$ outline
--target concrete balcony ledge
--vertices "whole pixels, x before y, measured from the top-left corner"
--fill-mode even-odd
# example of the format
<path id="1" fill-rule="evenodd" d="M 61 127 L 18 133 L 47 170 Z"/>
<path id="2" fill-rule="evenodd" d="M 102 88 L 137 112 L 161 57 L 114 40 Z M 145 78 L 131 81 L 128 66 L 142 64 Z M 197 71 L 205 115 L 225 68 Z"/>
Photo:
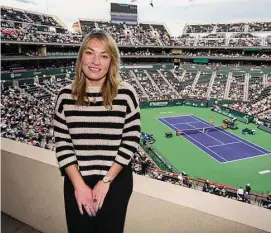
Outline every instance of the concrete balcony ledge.
<path id="1" fill-rule="evenodd" d="M 256 233 L 271 232 L 271 211 L 264 208 L 213 195 L 163 182 L 134 174 L 134 190 L 129 204 L 125 228 L 125 233 L 196 233 L 206 232 L 211 233 Z M 1 211 L 23 222 L 44 233 L 63 233 L 67 232 L 64 212 L 63 189 L 63 179 L 60 175 L 54 152 L 31 146 L 10 140 L 6 139 L 1 139 L 1 174 L 2 204 Z"/>

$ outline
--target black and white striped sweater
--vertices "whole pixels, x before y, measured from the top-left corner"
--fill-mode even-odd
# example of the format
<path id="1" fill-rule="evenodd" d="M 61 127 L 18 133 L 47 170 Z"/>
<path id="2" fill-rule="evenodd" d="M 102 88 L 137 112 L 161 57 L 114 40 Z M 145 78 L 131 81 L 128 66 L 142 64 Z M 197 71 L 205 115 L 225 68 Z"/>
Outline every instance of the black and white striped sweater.
<path id="1" fill-rule="evenodd" d="M 82 176 L 99 175 L 105 175 L 114 162 L 124 166 L 128 165 L 132 159 L 138 147 L 140 135 L 140 113 L 138 97 L 133 87 L 129 84 L 125 82 L 121 82 L 117 95 L 113 102 L 111 110 L 104 107 L 102 101 L 102 97 L 98 89 L 87 89 L 88 97 L 96 97 L 96 103 L 92 103 L 88 106 L 77 106 L 71 95 L 71 85 L 67 86 L 60 91 L 56 103 L 54 119 L 54 130 L 56 150 L 56 155 L 62 175 L 65 175 L 65 168 L 73 164 L 76 164 Z"/>

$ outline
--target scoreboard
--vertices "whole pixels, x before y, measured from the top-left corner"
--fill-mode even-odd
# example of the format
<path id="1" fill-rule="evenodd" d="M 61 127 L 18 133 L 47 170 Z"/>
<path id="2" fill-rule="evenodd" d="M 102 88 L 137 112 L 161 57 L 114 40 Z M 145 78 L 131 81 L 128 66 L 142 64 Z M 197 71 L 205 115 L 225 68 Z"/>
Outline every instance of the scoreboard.
<path id="1" fill-rule="evenodd" d="M 124 13 L 137 14 L 137 5 L 121 4 L 115 3 L 111 3 L 111 13 Z"/>
<path id="2" fill-rule="evenodd" d="M 124 22 L 137 23 L 137 5 L 123 4 L 115 3 L 111 3 L 111 21 L 116 22 Z"/>

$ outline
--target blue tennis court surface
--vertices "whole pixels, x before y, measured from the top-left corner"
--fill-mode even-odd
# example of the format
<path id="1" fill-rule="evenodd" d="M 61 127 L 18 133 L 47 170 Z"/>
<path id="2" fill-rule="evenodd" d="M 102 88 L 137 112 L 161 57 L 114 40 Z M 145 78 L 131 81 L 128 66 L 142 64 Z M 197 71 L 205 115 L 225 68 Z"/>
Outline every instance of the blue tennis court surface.
<path id="1" fill-rule="evenodd" d="M 202 119 L 193 115 L 189 115 L 185 116 L 176 116 L 172 117 L 158 118 L 159 121 L 174 131 L 179 130 L 183 130 L 185 133 L 179 137 L 183 137 L 195 145 L 208 154 L 220 163 L 224 163 L 234 161 L 265 155 L 271 152 L 246 140 L 221 128 L 214 128 L 213 125 Z M 207 133 L 203 133 L 201 128 L 206 128 Z"/>

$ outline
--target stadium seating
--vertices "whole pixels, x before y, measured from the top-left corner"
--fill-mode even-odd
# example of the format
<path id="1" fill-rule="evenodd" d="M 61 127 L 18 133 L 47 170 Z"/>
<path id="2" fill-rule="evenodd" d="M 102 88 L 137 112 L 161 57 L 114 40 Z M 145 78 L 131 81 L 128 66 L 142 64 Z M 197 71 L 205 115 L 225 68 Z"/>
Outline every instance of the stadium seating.
<path id="1" fill-rule="evenodd" d="M 176 52 L 181 56 L 189 57 L 190 61 L 182 61 L 179 69 L 164 68 L 160 62 L 158 64 L 160 68 L 145 68 L 131 61 L 132 67 L 121 69 L 120 74 L 121 79 L 130 83 L 135 89 L 139 97 L 140 102 L 169 99 L 188 98 L 228 100 L 235 102 L 228 106 L 244 113 L 251 113 L 257 118 L 271 120 L 271 73 L 267 74 L 263 69 L 270 66 L 269 61 L 257 62 L 258 73 L 252 72 L 255 65 L 252 59 L 263 58 L 270 58 L 271 35 L 271 22 L 232 23 L 224 24 L 187 25 L 183 34 L 178 37 L 171 37 L 165 25 L 140 23 L 136 24 L 114 23 L 106 21 L 93 21 L 79 18 L 80 32 L 73 34 L 53 16 L 4 7 L 1 6 L 1 39 L 3 44 L 2 58 L 15 58 L 0 65 L 2 73 L 48 70 L 58 68 L 62 69 L 61 73 L 33 78 L 33 76 L 25 79 L 2 82 L 1 103 L 1 136 L 7 138 L 47 149 L 54 150 L 54 138 L 51 124 L 56 96 L 61 88 L 71 83 L 75 76 L 74 72 L 66 72 L 66 68 L 74 68 L 75 60 L 68 57 L 77 55 L 77 50 L 72 48 L 73 46 L 77 48 L 85 35 L 94 29 L 103 29 L 109 32 L 114 38 L 119 46 L 122 58 L 133 55 L 137 57 L 146 56 L 151 58 L 157 55 L 172 55 L 172 51 L 165 46 L 183 46 L 187 48 Z M 194 186 L 190 178 L 184 176 L 181 181 L 174 173 L 159 171 L 155 162 L 144 151 L 137 151 L 133 167 L 135 172 L 160 180 L 188 187 Z M 56 47 L 47 52 L 45 61 L 39 62 L 29 60 L 17 61 L 15 57 L 37 57 L 42 56 L 41 52 L 34 49 L 26 49 L 22 47 L 20 51 L 5 48 L 4 44 L 8 44 L 12 41 L 43 43 L 55 43 Z M 205 65 L 199 65 L 191 64 L 193 58 L 200 58 L 198 57 L 233 58 L 224 60 L 212 61 Z M 217 185 L 212 188 L 212 193 L 222 193 L 223 188 Z M 257 47 L 261 47 L 266 49 L 244 51 L 242 48 Z M 50 59 L 50 56 L 67 56 L 67 59 Z M 225 50 L 223 46 L 232 47 L 243 47 L 238 50 L 233 49 Z M 254 58 L 246 61 L 235 61 L 234 58 Z M 237 192 L 228 190 L 228 196 L 235 196 Z M 135 48 L 142 45 L 149 48 Z M 233 72 L 232 66 L 238 67 Z M 67 43 L 69 47 L 63 47 Z M 223 68 L 230 66 L 228 70 Z M 157 51 L 156 47 L 161 47 Z"/>
<path id="2" fill-rule="evenodd" d="M 224 96 L 227 82 L 228 78 L 228 73 L 224 72 L 221 72 L 217 73 L 214 81 L 210 95 L 210 98 L 220 99 L 224 99 Z"/>
<path id="3" fill-rule="evenodd" d="M 249 32 L 260 32 L 271 31 L 271 22 L 248 22 L 244 23 L 234 23 L 222 24 L 224 23 L 218 24 L 203 24 L 187 25 L 185 29 L 184 28 L 185 33 L 201 33 L 222 32 Z"/>
<path id="4" fill-rule="evenodd" d="M 96 28 L 97 29 L 103 29 L 109 32 L 114 38 L 119 45 L 170 45 L 170 36 L 166 29 L 164 25 L 148 24 L 140 24 L 134 25 L 118 23 L 114 23 L 105 21 L 94 21 L 80 20 L 81 30 L 83 34 L 85 34 Z"/>
<path id="5" fill-rule="evenodd" d="M 237 73 L 233 73 L 233 76 L 231 81 L 229 94 L 228 99 L 243 101 L 244 99 L 244 90 L 245 74 L 235 72 Z"/>
<path id="6" fill-rule="evenodd" d="M 129 45 L 131 44 L 131 40 L 130 39 L 129 34 L 125 29 L 124 25 L 122 24 L 115 23 L 101 22 L 97 22 L 98 28 L 103 29 L 109 32 L 111 32 L 110 33 L 116 41 L 117 44 L 122 45 Z"/>
<path id="7" fill-rule="evenodd" d="M 82 34 L 84 35 L 88 33 L 94 29 L 96 28 L 96 24 L 95 21 L 79 20 L 81 27 Z"/>
<path id="8" fill-rule="evenodd" d="M 192 97 L 203 98 L 207 98 L 207 93 L 209 86 L 212 75 L 212 73 L 202 72 L 201 73 L 197 82 L 194 88 L 191 92 L 190 94 Z"/>
<path id="9" fill-rule="evenodd" d="M 140 99 L 142 99 L 144 95 L 142 88 L 140 88 L 138 81 L 137 83 L 134 76 L 132 72 L 131 74 L 131 71 L 125 70 L 121 70 L 120 73 L 120 75 L 123 81 L 127 81 L 128 83 L 132 84 L 132 85 L 135 89 L 136 90 L 138 95 Z"/>
<path id="10" fill-rule="evenodd" d="M 229 46 L 234 47 L 239 46 L 243 47 L 260 46 L 270 46 L 270 35 L 259 36 L 257 33 L 271 31 L 271 22 L 234 23 L 230 24 L 187 25 L 182 36 L 178 37 L 171 37 L 164 25 L 154 24 L 146 24 L 140 23 L 136 25 L 130 24 L 115 23 L 104 21 L 98 21 L 84 20 L 78 19 L 81 26 L 81 31 L 84 35 L 94 29 L 99 28 L 107 30 L 112 34 L 119 45 L 139 45 L 160 46 L 164 45 L 179 46 Z M 64 27 L 51 16 L 9 8 L 1 7 L 1 24 L 2 40 L 29 41 L 47 43 L 80 43 L 83 37 L 79 35 L 73 35 L 67 31 Z"/>
<path id="11" fill-rule="evenodd" d="M 182 89 L 180 93 L 181 96 L 186 97 L 190 96 L 191 91 L 192 89 L 192 85 L 199 71 L 195 70 L 197 71 L 191 70 L 187 70 L 184 75 L 182 81 L 181 79 L 182 83 Z"/>
<path id="12" fill-rule="evenodd" d="M 255 101 L 257 97 L 261 92 L 264 88 L 264 82 L 263 80 L 264 78 L 262 74 L 258 74 L 260 75 L 252 74 L 249 80 L 248 93 L 248 99 L 251 100 L 252 103 L 255 102 Z"/>
<path id="13" fill-rule="evenodd" d="M 159 88 L 162 93 L 162 96 L 169 98 L 173 98 L 174 94 L 174 90 L 171 85 L 170 86 L 157 70 L 150 70 L 146 72 L 148 72 L 151 78 L 156 84 Z"/>
<path id="14" fill-rule="evenodd" d="M 158 86 L 153 84 L 153 83 L 148 76 L 148 73 L 144 70 L 135 69 L 134 71 L 133 71 L 136 77 L 143 88 L 144 88 L 145 92 L 148 96 L 150 100 L 156 100 L 160 99 L 161 95 L 160 88 L 159 90 Z"/>
<path id="15" fill-rule="evenodd" d="M 247 23 L 240 23 L 218 24 L 202 24 L 188 25 L 184 28 L 183 39 L 185 35 L 188 41 L 189 39 L 190 46 L 196 46 L 194 45 L 203 46 L 230 46 L 234 47 L 238 46 L 242 47 L 243 46 L 247 47 L 256 46 L 267 46 L 270 42 L 270 35 L 263 34 L 263 36 L 258 33 L 265 32 L 270 32 L 271 22 L 249 22 Z M 186 41 L 182 41 L 182 44 L 186 44 Z"/>
<path id="16" fill-rule="evenodd" d="M 177 77 L 178 77 L 178 74 L 173 73 L 175 72 L 163 70 L 161 72 L 162 74 L 168 81 L 177 93 L 180 93 L 182 89 L 182 87 L 181 83 Z"/>

